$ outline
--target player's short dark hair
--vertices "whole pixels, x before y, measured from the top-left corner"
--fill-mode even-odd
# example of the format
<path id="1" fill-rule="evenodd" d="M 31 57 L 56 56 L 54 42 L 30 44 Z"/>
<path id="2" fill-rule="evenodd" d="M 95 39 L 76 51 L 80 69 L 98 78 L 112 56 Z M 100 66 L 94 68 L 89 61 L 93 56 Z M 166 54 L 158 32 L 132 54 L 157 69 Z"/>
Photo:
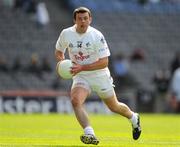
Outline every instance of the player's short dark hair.
<path id="1" fill-rule="evenodd" d="M 88 12 L 88 13 L 91 18 L 91 12 L 88 8 L 84 7 L 79 7 L 75 9 L 73 13 L 73 17 L 75 21 L 76 19 L 76 14 L 79 13 L 84 13 Z"/>

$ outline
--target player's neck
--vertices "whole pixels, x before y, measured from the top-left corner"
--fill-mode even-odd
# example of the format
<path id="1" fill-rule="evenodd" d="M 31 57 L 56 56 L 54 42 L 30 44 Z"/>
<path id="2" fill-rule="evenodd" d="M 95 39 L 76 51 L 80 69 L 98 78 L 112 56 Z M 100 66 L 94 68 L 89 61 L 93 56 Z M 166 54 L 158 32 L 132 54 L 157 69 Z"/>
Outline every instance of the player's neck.
<path id="1" fill-rule="evenodd" d="M 88 28 L 86 29 L 82 29 L 77 27 L 77 25 L 75 25 L 75 29 L 77 33 L 81 35 L 85 33 L 86 33 L 86 32 Z"/>

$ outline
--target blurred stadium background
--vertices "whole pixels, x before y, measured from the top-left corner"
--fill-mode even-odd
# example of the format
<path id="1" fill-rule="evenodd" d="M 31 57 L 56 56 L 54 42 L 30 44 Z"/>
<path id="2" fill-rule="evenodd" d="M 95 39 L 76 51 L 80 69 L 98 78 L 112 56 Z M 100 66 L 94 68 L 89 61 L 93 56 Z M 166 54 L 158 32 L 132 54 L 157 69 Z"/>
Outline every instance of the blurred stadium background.
<path id="1" fill-rule="evenodd" d="M 55 72 L 56 63 L 54 57 L 55 44 L 61 30 L 64 28 L 72 25 L 72 13 L 73 9 L 79 6 L 86 6 L 92 10 L 93 18 L 92 26 L 102 31 L 109 45 L 112 55 L 110 59 L 110 66 L 116 87 L 116 91 L 120 100 L 128 104 L 134 110 L 141 112 L 160 112 L 165 113 L 174 112 L 171 106 L 170 99 L 171 99 L 170 84 L 172 73 L 171 64 L 174 57 L 180 49 L 180 0 L 96 0 L 7 0 L 1 0 L 0 3 L 0 112 L 17 113 L 26 112 L 30 113 L 39 112 L 45 113 L 54 112 L 62 112 L 71 113 L 72 111 L 69 101 L 68 90 L 72 81 L 60 79 Z M 94 93 L 92 94 L 86 103 L 89 111 L 96 112 L 109 113 Z M 154 80 L 155 76 L 158 71 L 165 73 L 166 78 L 161 81 Z M 126 60 L 127 69 L 121 66 L 114 65 L 119 58 Z M 115 72 L 121 67 L 125 72 L 125 76 L 123 73 L 119 75 Z M 44 65 L 51 68 L 43 68 L 42 63 L 48 63 Z M 29 65 L 32 63 L 35 64 L 35 68 Z"/>

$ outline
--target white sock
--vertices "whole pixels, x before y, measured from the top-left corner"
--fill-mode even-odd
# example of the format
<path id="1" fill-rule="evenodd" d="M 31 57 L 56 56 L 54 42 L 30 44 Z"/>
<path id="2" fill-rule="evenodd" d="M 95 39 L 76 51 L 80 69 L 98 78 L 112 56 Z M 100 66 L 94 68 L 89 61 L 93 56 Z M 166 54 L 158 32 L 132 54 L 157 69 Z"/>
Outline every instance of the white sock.
<path id="1" fill-rule="evenodd" d="M 132 124 L 134 128 L 138 127 L 137 123 L 138 119 L 138 118 L 137 114 L 133 112 L 132 118 L 129 119 Z"/>
<path id="2" fill-rule="evenodd" d="M 88 127 L 84 128 L 84 134 L 90 134 L 95 135 L 93 128 L 90 126 L 86 126 Z"/>

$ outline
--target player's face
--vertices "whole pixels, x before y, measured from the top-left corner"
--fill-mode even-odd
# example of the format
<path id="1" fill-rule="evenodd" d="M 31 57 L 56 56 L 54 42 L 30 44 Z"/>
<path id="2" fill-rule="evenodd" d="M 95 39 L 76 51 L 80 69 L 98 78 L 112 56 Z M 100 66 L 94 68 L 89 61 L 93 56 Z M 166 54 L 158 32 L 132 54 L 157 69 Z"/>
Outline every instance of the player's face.
<path id="1" fill-rule="evenodd" d="M 91 22 L 92 18 L 90 17 L 88 12 L 84 12 L 86 13 L 77 13 L 76 15 L 76 19 L 74 21 L 76 25 L 76 31 L 79 33 L 85 33 L 87 29 Z"/>

